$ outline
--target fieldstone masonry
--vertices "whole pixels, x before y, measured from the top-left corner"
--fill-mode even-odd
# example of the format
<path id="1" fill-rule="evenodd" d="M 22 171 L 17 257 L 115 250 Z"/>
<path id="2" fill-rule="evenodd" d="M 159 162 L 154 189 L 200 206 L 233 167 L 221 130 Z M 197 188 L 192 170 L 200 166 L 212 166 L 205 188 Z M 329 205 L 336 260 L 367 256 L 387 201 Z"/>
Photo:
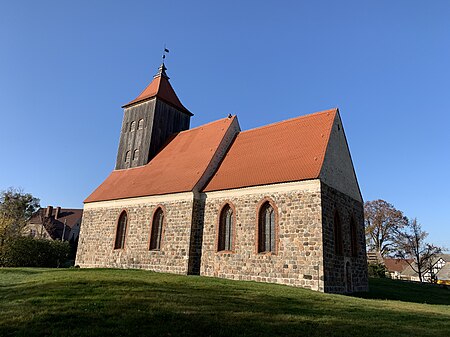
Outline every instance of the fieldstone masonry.
<path id="1" fill-rule="evenodd" d="M 220 277 L 241 280 L 249 280 L 287 284 L 323 291 L 324 287 L 323 277 L 322 240 L 320 185 L 318 181 L 314 184 L 306 183 L 307 188 L 303 190 L 295 190 L 284 192 L 277 192 L 273 185 L 268 188 L 260 187 L 256 189 L 244 189 L 240 195 L 233 195 L 234 191 L 206 193 L 205 217 L 203 235 L 201 275 Z M 257 253 L 257 216 L 261 203 L 266 200 L 271 201 L 277 213 L 277 249 L 275 253 Z M 236 220 L 234 234 L 234 250 L 230 252 L 217 252 L 217 245 L 218 225 L 220 210 L 225 203 L 232 205 L 235 211 Z"/>
<path id="2" fill-rule="evenodd" d="M 325 292 L 341 293 L 359 291 L 368 291 L 368 281 L 364 225 L 364 211 L 362 202 L 355 200 L 321 182 L 322 210 L 322 221 L 324 268 Z M 343 255 L 339 256 L 335 254 L 334 245 L 334 234 L 333 229 L 334 215 L 337 210 L 341 221 L 343 244 Z M 353 257 L 351 251 L 350 224 L 352 216 L 356 226 L 356 239 L 357 255 Z M 347 271 L 346 264 L 349 263 L 349 270 Z M 348 278 L 347 272 L 350 274 Z"/>
<path id="3" fill-rule="evenodd" d="M 135 268 L 180 274 L 195 274 L 239 280 L 250 280 L 293 285 L 320 291 L 340 293 L 351 291 L 364 291 L 368 290 L 363 225 L 363 207 L 361 203 L 317 180 L 280 184 L 198 194 L 188 193 L 168 196 L 158 201 L 156 197 L 130 199 L 126 203 L 104 202 L 90 204 L 85 208 L 76 263 L 83 267 Z M 277 225 L 277 248 L 275 253 L 257 253 L 257 215 L 261 204 L 267 200 L 275 206 Z M 233 250 L 229 252 L 217 252 L 218 224 L 220 211 L 227 202 L 232 206 L 235 217 Z M 164 210 L 164 219 L 161 249 L 157 251 L 149 251 L 149 241 L 153 214 L 159 206 Z M 119 216 L 124 210 L 128 214 L 128 223 L 124 249 L 114 249 L 115 233 Z M 336 209 L 341 217 L 344 252 L 342 256 L 335 256 L 334 249 L 333 219 Z M 350 245 L 350 220 L 352 216 L 357 225 L 357 257 L 352 257 Z"/>
<path id="4" fill-rule="evenodd" d="M 189 197 L 176 200 L 157 202 L 139 200 L 135 203 L 129 202 L 123 205 L 112 202 L 98 203 L 103 206 L 98 207 L 93 203 L 85 206 L 76 263 L 82 267 L 138 268 L 180 274 L 187 274 L 188 268 L 193 202 L 193 196 L 191 192 Z M 152 215 L 159 206 L 164 210 L 164 218 L 161 245 L 161 249 L 157 251 L 149 251 L 149 244 L 152 221 Z M 123 211 L 127 212 L 128 222 L 124 249 L 114 249 L 115 233 L 119 216 Z"/>

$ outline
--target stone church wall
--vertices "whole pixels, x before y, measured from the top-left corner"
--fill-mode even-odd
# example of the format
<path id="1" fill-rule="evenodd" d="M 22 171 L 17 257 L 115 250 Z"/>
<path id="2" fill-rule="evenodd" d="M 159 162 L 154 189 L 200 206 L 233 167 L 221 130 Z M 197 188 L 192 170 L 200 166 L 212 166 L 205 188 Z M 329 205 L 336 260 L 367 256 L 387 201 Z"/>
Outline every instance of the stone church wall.
<path id="1" fill-rule="evenodd" d="M 193 205 L 193 193 L 182 193 L 172 195 L 147 197 L 91 203 L 85 205 L 76 262 L 81 267 L 136 268 L 181 274 L 188 274 L 189 247 Z M 158 207 L 162 207 L 164 213 L 163 230 L 160 251 L 149 251 L 150 233 L 153 214 Z M 128 213 L 128 222 L 124 249 L 114 249 L 115 234 L 119 216 L 124 210 Z"/>
<path id="2" fill-rule="evenodd" d="M 321 205 L 320 180 L 270 185 L 206 193 L 201 263 L 201 275 L 219 277 L 240 280 L 249 280 L 287 284 L 323 291 L 325 287 L 323 283 Z M 264 200 L 270 200 L 274 203 L 278 219 L 277 248 L 275 253 L 257 253 L 257 217 L 258 209 Z M 231 252 L 217 252 L 218 225 L 220 210 L 226 202 L 233 208 L 235 215 L 234 247 Z"/>
<path id="3" fill-rule="evenodd" d="M 368 291 L 368 281 L 366 252 L 364 226 L 364 212 L 362 202 L 356 200 L 323 183 L 321 184 L 322 204 L 323 232 L 324 266 L 325 292 L 342 293 L 349 291 Z M 343 255 L 336 255 L 334 244 L 334 216 L 336 210 L 340 216 L 343 244 Z M 357 255 L 352 257 L 351 245 L 350 222 L 352 215 L 356 225 L 356 239 Z M 349 262 L 351 276 L 348 279 L 346 267 L 347 262 Z M 348 290 L 347 282 L 351 283 Z"/>
<path id="4" fill-rule="evenodd" d="M 195 274 L 232 279 L 287 284 L 327 292 L 368 291 L 363 212 L 363 204 L 317 180 L 308 181 L 278 184 L 204 193 L 184 193 L 90 203 L 85 205 L 76 262 L 80 267 L 135 268 L 180 274 Z M 257 253 L 257 222 L 259 207 L 267 200 L 273 203 L 276 214 L 276 249 L 274 253 Z M 226 252 L 217 252 L 219 215 L 222 208 L 227 202 L 233 208 L 234 217 L 233 250 Z M 150 233 L 153 214 L 159 206 L 164 210 L 161 250 L 149 251 Z M 124 249 L 114 249 L 114 244 L 118 219 L 123 210 L 129 215 Z M 343 245 L 343 254 L 338 256 L 334 249 L 334 214 L 337 209 L 341 220 Z M 350 222 L 352 216 L 357 226 L 357 256 L 352 256 L 351 247 Z"/>

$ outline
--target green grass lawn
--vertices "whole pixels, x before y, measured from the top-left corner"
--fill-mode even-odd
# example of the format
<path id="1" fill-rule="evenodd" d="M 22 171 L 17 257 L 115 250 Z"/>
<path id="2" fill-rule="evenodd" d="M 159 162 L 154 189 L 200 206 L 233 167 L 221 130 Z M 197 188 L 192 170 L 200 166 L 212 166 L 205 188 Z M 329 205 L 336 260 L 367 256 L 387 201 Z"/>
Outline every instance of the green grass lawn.
<path id="1" fill-rule="evenodd" d="M 429 285 L 421 285 L 389 280 L 371 280 L 371 292 L 354 296 L 330 295 L 302 289 L 279 285 L 190 276 L 182 276 L 134 270 L 78 269 L 25 269 L 0 269 L 0 336 L 142 336 L 146 335 L 163 336 L 373 336 L 450 336 L 450 290 Z"/>

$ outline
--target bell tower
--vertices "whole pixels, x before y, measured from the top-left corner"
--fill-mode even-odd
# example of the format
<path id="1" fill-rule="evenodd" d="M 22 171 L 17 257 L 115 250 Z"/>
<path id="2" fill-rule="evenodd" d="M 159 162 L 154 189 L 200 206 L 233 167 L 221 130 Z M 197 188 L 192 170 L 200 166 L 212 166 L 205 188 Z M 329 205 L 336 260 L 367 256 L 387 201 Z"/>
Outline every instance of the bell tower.
<path id="1" fill-rule="evenodd" d="M 166 73 L 167 67 L 162 63 L 152 81 L 137 98 L 123 106 L 124 114 L 115 170 L 124 169 L 146 165 L 160 150 L 172 134 L 189 129 L 190 122 L 190 118 L 193 114 L 182 105 L 170 83 L 169 78 Z"/>

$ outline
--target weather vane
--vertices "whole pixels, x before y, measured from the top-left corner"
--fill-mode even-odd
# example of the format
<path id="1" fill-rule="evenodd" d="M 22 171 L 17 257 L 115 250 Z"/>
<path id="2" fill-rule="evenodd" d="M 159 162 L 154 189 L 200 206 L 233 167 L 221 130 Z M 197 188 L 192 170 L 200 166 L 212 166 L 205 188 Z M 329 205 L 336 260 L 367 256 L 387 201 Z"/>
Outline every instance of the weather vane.
<path id="1" fill-rule="evenodd" d="M 163 64 L 164 63 L 166 56 L 167 53 L 169 53 L 169 50 L 167 49 L 165 43 L 164 45 L 164 49 L 162 57 Z"/>

